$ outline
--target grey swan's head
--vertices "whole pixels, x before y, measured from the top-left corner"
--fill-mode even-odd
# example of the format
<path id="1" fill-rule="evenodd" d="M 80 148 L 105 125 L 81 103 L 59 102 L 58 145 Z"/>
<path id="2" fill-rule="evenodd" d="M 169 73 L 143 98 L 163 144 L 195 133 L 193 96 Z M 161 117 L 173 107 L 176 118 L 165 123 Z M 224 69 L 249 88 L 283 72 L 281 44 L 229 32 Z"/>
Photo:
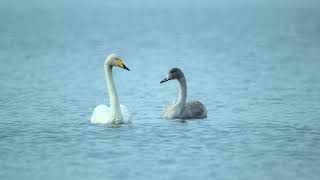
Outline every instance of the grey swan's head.
<path id="1" fill-rule="evenodd" d="M 182 70 L 176 67 L 175 67 L 171 69 L 166 76 L 160 83 L 163 83 L 170 80 L 174 80 L 174 79 L 178 80 L 183 77 L 184 77 L 184 75 L 182 71 L 180 71 Z"/>

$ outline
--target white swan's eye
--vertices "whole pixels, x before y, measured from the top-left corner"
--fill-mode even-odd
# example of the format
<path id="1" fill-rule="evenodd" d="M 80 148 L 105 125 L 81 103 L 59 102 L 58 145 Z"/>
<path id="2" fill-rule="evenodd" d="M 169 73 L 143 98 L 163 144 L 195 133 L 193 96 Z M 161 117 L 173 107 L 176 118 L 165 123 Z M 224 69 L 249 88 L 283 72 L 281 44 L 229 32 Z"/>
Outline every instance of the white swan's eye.
<path id="1" fill-rule="evenodd" d="M 123 67 L 124 64 L 122 60 L 120 59 L 118 59 L 117 62 L 117 66 L 122 67 Z"/>
<path id="2" fill-rule="evenodd" d="M 126 70 L 130 71 L 131 70 L 127 67 L 126 66 L 125 64 L 124 64 L 122 59 L 120 59 L 116 61 L 116 66 L 117 66 Z"/>

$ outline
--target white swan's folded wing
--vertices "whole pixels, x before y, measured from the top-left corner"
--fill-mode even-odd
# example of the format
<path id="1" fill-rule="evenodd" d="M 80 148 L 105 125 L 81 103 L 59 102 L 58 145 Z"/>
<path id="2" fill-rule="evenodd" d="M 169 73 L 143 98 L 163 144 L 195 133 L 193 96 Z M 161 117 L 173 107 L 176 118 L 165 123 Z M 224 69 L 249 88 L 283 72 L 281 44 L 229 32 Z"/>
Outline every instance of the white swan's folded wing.
<path id="1" fill-rule="evenodd" d="M 103 104 L 99 105 L 95 108 L 91 117 L 91 121 L 89 122 L 94 123 L 100 123 L 104 124 L 105 123 L 109 123 L 110 119 L 109 114 L 110 108 L 107 106 Z"/>

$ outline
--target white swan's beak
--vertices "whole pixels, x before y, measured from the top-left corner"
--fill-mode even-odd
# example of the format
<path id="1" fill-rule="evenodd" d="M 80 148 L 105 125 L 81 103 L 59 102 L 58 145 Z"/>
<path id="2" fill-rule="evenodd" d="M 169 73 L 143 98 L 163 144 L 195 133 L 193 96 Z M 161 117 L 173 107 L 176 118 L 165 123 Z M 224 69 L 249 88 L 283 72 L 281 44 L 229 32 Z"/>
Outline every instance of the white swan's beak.
<path id="1" fill-rule="evenodd" d="M 123 64 L 123 67 L 122 68 L 128 71 L 130 71 L 130 69 Z"/>
<path id="2" fill-rule="evenodd" d="M 126 70 L 130 71 L 131 70 L 127 67 L 126 66 L 120 58 L 117 62 L 117 66 Z"/>

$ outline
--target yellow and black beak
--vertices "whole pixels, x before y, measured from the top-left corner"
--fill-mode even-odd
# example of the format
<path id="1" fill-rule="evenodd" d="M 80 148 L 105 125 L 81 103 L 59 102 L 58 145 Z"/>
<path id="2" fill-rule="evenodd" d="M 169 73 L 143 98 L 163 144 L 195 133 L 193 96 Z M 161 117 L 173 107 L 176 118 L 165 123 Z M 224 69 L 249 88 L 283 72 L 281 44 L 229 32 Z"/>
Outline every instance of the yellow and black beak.
<path id="1" fill-rule="evenodd" d="M 126 66 L 120 58 L 117 62 L 117 66 L 126 70 L 130 71 L 131 70 L 127 67 Z"/>

